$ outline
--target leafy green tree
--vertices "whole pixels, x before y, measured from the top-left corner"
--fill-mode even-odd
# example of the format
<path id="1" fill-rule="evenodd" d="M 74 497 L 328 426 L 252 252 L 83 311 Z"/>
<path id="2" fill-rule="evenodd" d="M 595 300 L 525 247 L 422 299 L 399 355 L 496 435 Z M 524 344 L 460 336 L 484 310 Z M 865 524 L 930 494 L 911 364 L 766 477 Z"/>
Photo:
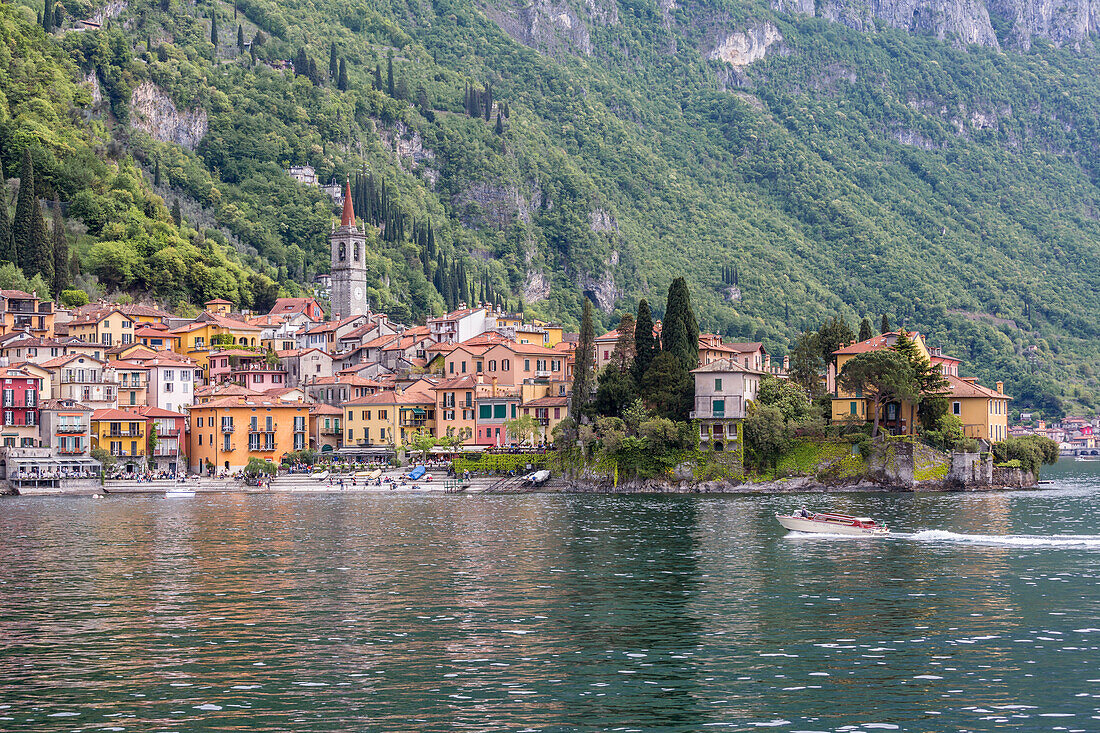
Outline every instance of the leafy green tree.
<path id="1" fill-rule="evenodd" d="M 957 416 L 945 413 L 941 415 L 936 425 L 931 429 L 926 429 L 922 437 L 931 446 L 947 452 L 956 451 L 966 440 L 962 420 Z"/>
<path id="2" fill-rule="evenodd" d="M 924 355 L 916 342 L 905 329 L 900 329 L 896 340 L 891 348 L 909 361 L 917 381 L 921 398 L 918 407 L 918 417 L 924 430 L 936 427 L 947 408 L 947 399 L 950 394 L 948 381 L 938 367 L 931 364 L 930 360 Z"/>
<path id="3" fill-rule="evenodd" d="M 998 462 L 1019 461 L 1022 469 L 1037 475 L 1042 465 L 1051 465 L 1057 462 L 1059 457 L 1059 447 L 1056 442 L 1042 436 L 1034 435 L 1010 438 L 992 445 L 994 457 Z"/>
<path id="4" fill-rule="evenodd" d="M 800 386 L 813 396 L 819 395 L 823 390 L 820 375 L 825 366 L 817 342 L 816 333 L 811 331 L 804 331 L 795 341 L 790 353 L 789 377 L 796 384 Z"/>
<path id="5" fill-rule="evenodd" d="M 677 421 L 687 420 L 692 409 L 694 401 L 694 381 L 691 375 L 676 358 L 666 351 L 661 351 L 651 364 L 644 377 L 640 390 L 649 405 L 658 416 Z"/>
<path id="6" fill-rule="evenodd" d="M 409 445 L 420 455 L 420 462 L 424 462 L 429 452 L 438 444 L 436 438 L 429 431 L 419 430 L 412 435 L 409 441 Z"/>
<path id="7" fill-rule="evenodd" d="M 89 304 L 89 299 L 88 295 L 83 289 L 69 289 L 61 292 L 59 298 L 60 303 L 67 308 L 76 308 Z"/>
<path id="8" fill-rule="evenodd" d="M 244 471 L 244 475 L 249 478 L 255 479 L 264 476 L 274 476 L 277 472 L 277 467 L 273 462 L 255 457 L 251 457 L 246 465 Z M 212 469 L 212 464 L 208 469 Z"/>
<path id="9" fill-rule="evenodd" d="M 606 416 L 621 417 L 623 412 L 637 401 L 638 397 L 635 383 L 629 371 L 621 371 L 613 364 L 608 364 L 599 374 L 594 406 L 597 413 Z"/>
<path id="10" fill-rule="evenodd" d="M 649 367 L 659 352 L 659 345 L 654 334 L 654 327 L 648 301 L 643 298 L 638 303 L 634 334 L 634 358 L 632 374 L 637 385 L 641 383 Z"/>
<path id="11" fill-rule="evenodd" d="M 812 406 L 807 393 L 801 386 L 789 380 L 781 380 L 772 375 L 763 375 L 757 393 L 756 401 L 762 405 L 774 406 L 779 409 L 786 422 L 796 424 L 801 422 L 812 414 Z"/>
<path id="12" fill-rule="evenodd" d="M 872 438 L 876 438 L 879 432 L 880 416 L 883 406 L 889 403 L 903 400 L 915 404 L 919 401 L 920 393 L 917 378 L 910 363 L 904 356 L 893 350 L 878 350 L 860 354 L 850 359 L 845 363 L 838 376 L 838 383 L 845 391 L 871 399 L 873 418 Z"/>
<path id="13" fill-rule="evenodd" d="M 790 447 L 790 434 L 782 413 L 778 406 L 755 403 L 751 403 L 743 424 L 743 437 L 746 460 L 760 472 L 776 467 L 779 457 Z"/>
<path id="14" fill-rule="evenodd" d="M 533 416 L 529 415 L 521 415 L 513 419 L 505 420 L 504 425 L 507 435 L 514 439 L 521 445 L 533 440 L 534 436 L 538 433 L 539 425 Z"/>
<path id="15" fill-rule="evenodd" d="M 874 335 L 873 328 L 870 321 L 867 317 L 864 317 L 861 322 L 858 337 L 858 341 L 861 342 L 871 339 Z"/>
<path id="16" fill-rule="evenodd" d="M 815 340 L 822 362 L 826 365 L 832 361 L 832 354 L 843 346 L 850 344 L 855 340 L 855 336 L 846 320 L 837 315 L 825 322 L 817 332 Z"/>
<path id="17" fill-rule="evenodd" d="M 595 337 L 592 319 L 592 308 L 590 299 L 585 297 L 581 323 L 580 337 L 574 359 L 574 371 L 572 387 L 570 410 L 571 415 L 578 418 L 583 414 L 590 400 L 592 385 L 595 346 L 594 341 Z"/>

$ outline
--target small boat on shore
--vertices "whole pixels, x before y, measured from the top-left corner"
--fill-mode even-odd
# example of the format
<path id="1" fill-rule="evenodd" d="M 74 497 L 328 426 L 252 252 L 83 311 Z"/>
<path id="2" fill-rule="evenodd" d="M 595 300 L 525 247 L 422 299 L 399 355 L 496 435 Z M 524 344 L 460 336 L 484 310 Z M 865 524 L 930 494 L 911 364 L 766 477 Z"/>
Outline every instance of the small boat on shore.
<path id="1" fill-rule="evenodd" d="M 196 492 L 192 490 L 176 489 L 166 491 L 164 496 L 169 499 L 176 498 L 192 498 L 196 496 Z"/>
<path id="2" fill-rule="evenodd" d="M 856 535 L 886 535 L 889 531 L 887 527 L 879 524 L 873 519 L 834 513 L 817 513 L 801 510 L 790 515 L 784 515 L 776 514 L 776 518 L 783 527 L 791 531 L 810 533 Z"/>

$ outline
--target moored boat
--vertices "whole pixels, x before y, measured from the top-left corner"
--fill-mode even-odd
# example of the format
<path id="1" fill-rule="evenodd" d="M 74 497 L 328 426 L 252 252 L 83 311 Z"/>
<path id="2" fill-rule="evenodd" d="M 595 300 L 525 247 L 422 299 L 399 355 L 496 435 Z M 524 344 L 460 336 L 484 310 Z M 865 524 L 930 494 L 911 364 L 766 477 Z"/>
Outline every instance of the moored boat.
<path id="1" fill-rule="evenodd" d="M 887 527 L 879 524 L 873 519 L 842 514 L 832 513 L 817 513 L 809 512 L 804 509 L 791 515 L 784 515 L 776 514 L 776 518 L 783 527 L 791 531 L 814 533 L 855 535 L 883 535 L 889 532 Z"/>
<path id="2" fill-rule="evenodd" d="M 170 490 L 165 492 L 165 498 L 192 498 L 196 496 L 196 492 L 192 490 L 178 489 Z"/>

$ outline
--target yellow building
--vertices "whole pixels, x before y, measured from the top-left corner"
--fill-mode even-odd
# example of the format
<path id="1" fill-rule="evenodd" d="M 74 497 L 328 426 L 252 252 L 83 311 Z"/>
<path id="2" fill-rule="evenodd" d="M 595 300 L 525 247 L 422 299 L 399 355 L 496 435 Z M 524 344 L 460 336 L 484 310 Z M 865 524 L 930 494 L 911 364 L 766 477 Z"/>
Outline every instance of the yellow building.
<path id="1" fill-rule="evenodd" d="M 116 308 L 112 308 L 92 312 L 74 319 L 67 324 L 69 336 L 74 337 L 86 342 L 109 347 L 132 344 L 136 342 L 135 335 L 135 324 L 132 318 L 124 314 Z"/>
<path id="2" fill-rule="evenodd" d="M 420 431 L 435 434 L 436 414 L 436 395 L 426 389 L 410 388 L 403 392 L 387 391 L 349 401 L 343 405 L 345 434 L 344 445 L 348 447 L 372 447 L 377 446 L 401 448 Z"/>
<path id="3" fill-rule="evenodd" d="M 244 469 L 251 457 L 271 461 L 278 465 L 286 454 L 304 449 L 308 446 L 309 404 L 298 402 L 285 402 L 263 395 L 225 397 L 189 407 L 190 430 L 187 454 L 191 472 L 204 473 L 211 466 L 220 474 L 231 473 Z"/>
<path id="4" fill-rule="evenodd" d="M 826 388 L 833 395 L 831 419 L 833 423 L 873 421 L 874 417 L 872 407 L 873 401 L 859 393 L 850 393 L 840 388 L 836 377 L 849 360 L 861 354 L 893 347 L 897 342 L 899 332 L 892 332 L 843 347 L 833 352 L 833 360 L 828 366 L 826 378 Z M 882 413 L 879 417 L 880 429 L 893 434 L 914 434 L 918 425 L 916 406 L 906 401 L 890 402 L 882 406 Z M 926 360 L 930 358 L 931 354 L 919 332 L 908 334 Z"/>
<path id="5" fill-rule="evenodd" d="M 1008 438 L 1008 403 L 1011 398 L 1003 393 L 1003 382 L 996 382 L 996 390 L 992 390 L 977 383 L 976 378 L 962 378 L 950 374 L 946 378 L 949 384 L 948 413 L 959 417 L 963 424 L 964 435 L 994 443 Z"/>
<path id="6" fill-rule="evenodd" d="M 262 328 L 219 315 L 205 312 L 193 323 L 166 332 L 166 336 L 175 352 L 193 359 L 205 371 L 209 369 L 209 356 L 212 346 L 223 349 L 229 346 L 254 349 L 260 349 Z"/>
<path id="7" fill-rule="evenodd" d="M 91 447 L 108 450 L 118 464 L 128 471 L 144 471 L 147 466 L 147 450 L 146 417 L 135 413 L 117 409 L 98 409 L 91 414 Z"/>

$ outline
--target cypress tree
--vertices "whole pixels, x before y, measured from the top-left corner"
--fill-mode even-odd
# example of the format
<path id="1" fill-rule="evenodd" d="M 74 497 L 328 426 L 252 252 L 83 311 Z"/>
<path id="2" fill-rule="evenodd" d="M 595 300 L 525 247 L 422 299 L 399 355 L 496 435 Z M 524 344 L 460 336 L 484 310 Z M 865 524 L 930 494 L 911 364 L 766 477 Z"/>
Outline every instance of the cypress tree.
<path id="1" fill-rule="evenodd" d="M 493 104 L 492 97 L 492 90 L 491 85 L 488 85 L 486 91 L 486 95 L 484 111 L 484 119 L 487 123 L 491 117 L 491 112 Z"/>
<path id="2" fill-rule="evenodd" d="M 329 75 L 330 80 L 335 82 L 338 77 L 339 73 L 338 58 L 334 40 L 330 45 L 330 52 Z"/>
<path id="3" fill-rule="evenodd" d="M 159 187 L 162 183 L 161 174 L 161 169 L 159 159 L 155 161 L 154 170 L 154 178 L 153 182 L 155 186 Z"/>
<path id="4" fill-rule="evenodd" d="M 171 216 L 172 220 L 177 227 L 181 226 L 182 220 L 179 201 L 178 198 L 174 198 L 171 210 Z"/>
<path id="5" fill-rule="evenodd" d="M 20 186 L 13 228 L 13 239 L 17 264 L 29 279 L 34 273 L 43 271 L 39 267 L 44 259 L 43 252 L 48 253 L 49 247 L 49 239 L 35 190 L 34 166 L 29 147 L 25 151 L 20 179 Z M 43 274 L 48 279 L 49 274 Z"/>
<path id="6" fill-rule="evenodd" d="M 239 53 L 243 52 L 244 44 L 243 27 L 238 23 L 237 38 L 237 47 Z"/>
<path id="7" fill-rule="evenodd" d="M 68 286 L 69 282 L 70 253 L 64 228 L 59 201 L 55 198 L 53 205 L 53 224 L 52 241 L 53 275 L 51 286 L 52 292 L 55 298 Z"/>
<path id="8" fill-rule="evenodd" d="M 660 348 L 654 335 L 653 321 L 647 299 L 640 299 L 635 320 L 634 340 L 635 350 L 632 370 L 636 383 L 641 384 L 641 380 Z"/>
<path id="9" fill-rule="evenodd" d="M 216 11 L 212 9 L 211 14 L 211 26 L 210 39 L 215 48 L 215 54 L 219 43 L 216 16 Z"/>
<path id="10" fill-rule="evenodd" d="M 501 115 L 500 111 L 498 110 L 495 123 L 494 130 L 495 134 L 502 135 L 504 131 Z"/>
<path id="11" fill-rule="evenodd" d="M 890 323 L 888 316 L 884 313 L 881 319 L 880 333 L 885 334 L 891 332 Z"/>
<path id="12" fill-rule="evenodd" d="M 346 65 L 344 59 L 340 59 L 338 66 L 337 83 L 337 88 L 341 91 L 347 91 L 348 87 L 348 84 L 346 72 Z"/>
<path id="13" fill-rule="evenodd" d="M 864 317 L 861 323 L 858 337 L 858 341 L 862 342 L 874 337 L 873 329 L 868 318 Z"/>
<path id="14" fill-rule="evenodd" d="M 595 346 L 594 341 L 595 337 L 592 319 L 592 305 L 589 299 L 585 297 L 581 323 L 580 338 L 575 354 L 574 375 L 570 406 L 570 414 L 575 420 L 579 420 L 590 400 L 592 385 L 594 352 Z"/>
<path id="15" fill-rule="evenodd" d="M 376 63 L 374 85 L 375 91 L 382 91 L 383 87 L 382 80 L 380 65 Z"/>
<path id="16" fill-rule="evenodd" d="M 698 366 L 698 347 L 699 329 L 690 302 L 690 295 L 686 281 L 682 276 L 672 281 L 669 288 L 662 334 L 663 350 L 671 353 L 676 357 L 683 368 L 690 371 Z"/>
<path id="17" fill-rule="evenodd" d="M 80 265 L 79 258 L 76 252 L 72 250 L 68 270 L 70 282 L 74 281 L 80 273 Z M 55 293 L 53 297 L 58 297 L 60 293 Z"/>
<path id="18" fill-rule="evenodd" d="M 395 94 L 395 86 L 393 68 L 393 60 L 391 55 L 388 59 L 387 86 L 387 93 L 392 98 Z"/>
<path id="19" fill-rule="evenodd" d="M 14 263 L 16 258 L 14 247 L 11 221 L 9 217 L 6 189 L 4 185 L 5 177 L 2 171 L 2 164 L 0 164 L 0 260 L 5 260 Z"/>
<path id="20" fill-rule="evenodd" d="M 41 21 L 43 29 L 48 33 L 53 29 L 53 14 L 51 6 L 54 0 L 45 0 Z"/>

